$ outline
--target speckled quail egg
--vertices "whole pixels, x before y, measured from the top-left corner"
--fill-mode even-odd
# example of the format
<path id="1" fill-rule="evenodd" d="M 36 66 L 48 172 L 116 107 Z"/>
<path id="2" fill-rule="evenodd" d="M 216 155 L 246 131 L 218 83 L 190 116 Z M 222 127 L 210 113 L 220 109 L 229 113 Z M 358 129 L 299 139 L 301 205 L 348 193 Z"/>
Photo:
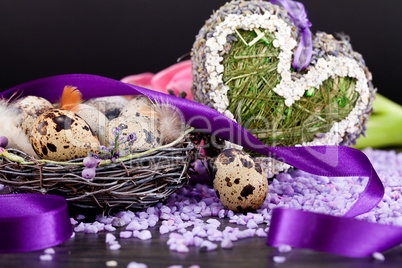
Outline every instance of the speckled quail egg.
<path id="1" fill-rule="evenodd" d="M 110 120 L 111 120 L 119 116 L 120 113 L 124 106 L 128 104 L 129 100 L 126 98 L 122 96 L 111 96 L 109 97 L 104 97 L 96 98 L 88 100 L 85 104 L 92 106 L 96 108 L 100 111 Z"/>
<path id="2" fill-rule="evenodd" d="M 110 121 L 107 127 L 106 137 L 109 142 L 115 139 L 113 132 L 113 128 L 120 128 L 122 131 L 121 137 L 127 140 L 127 135 L 134 133 L 136 138 L 134 142 L 131 147 L 126 143 L 121 144 L 120 148 L 123 150 L 125 149 L 138 150 L 149 149 L 161 146 L 161 134 L 158 128 L 158 124 L 155 120 L 149 119 L 142 117 L 130 117 L 120 116 Z"/>
<path id="3" fill-rule="evenodd" d="M 213 171 L 213 185 L 217 196 L 223 205 L 228 209 L 238 212 L 244 212 L 253 211 L 259 208 L 264 202 L 268 192 L 268 183 L 267 179 L 263 174 L 262 170 L 259 164 L 254 162 L 250 155 L 240 150 L 231 148 L 233 149 L 227 149 L 219 154 L 214 164 Z"/>
<path id="4" fill-rule="evenodd" d="M 38 116 L 47 111 L 54 108 L 52 104 L 47 100 L 41 97 L 33 96 L 26 96 L 16 101 L 15 105 L 21 112 L 21 116 L 22 120 L 21 123 L 21 127 L 27 136 L 29 134 L 33 125 L 36 120 Z"/>
<path id="5" fill-rule="evenodd" d="M 31 143 L 35 151 L 40 158 L 45 159 L 59 161 L 65 161 L 87 156 L 88 152 L 96 152 L 100 144 L 90 127 L 82 118 L 70 111 L 58 109 L 53 109 L 44 113 L 38 117 L 33 126 L 30 136 Z"/>
<path id="6" fill-rule="evenodd" d="M 102 145 L 106 145 L 106 127 L 109 121 L 108 119 L 104 114 L 94 107 L 89 105 L 84 104 L 80 104 L 79 110 L 75 113 L 79 116 L 86 122 L 87 122 L 90 127 L 99 140 Z"/>
<path id="7" fill-rule="evenodd" d="M 141 117 L 154 118 L 158 118 L 160 117 L 153 107 L 152 103 L 148 97 L 141 95 L 139 96 L 135 96 L 122 110 L 120 114 L 120 116 L 130 116 Z"/>

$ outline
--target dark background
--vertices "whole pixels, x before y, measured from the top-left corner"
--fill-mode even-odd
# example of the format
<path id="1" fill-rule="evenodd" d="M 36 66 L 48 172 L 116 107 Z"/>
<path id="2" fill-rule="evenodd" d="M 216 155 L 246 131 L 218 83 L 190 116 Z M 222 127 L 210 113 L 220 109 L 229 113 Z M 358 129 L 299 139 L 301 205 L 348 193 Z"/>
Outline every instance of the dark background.
<path id="1" fill-rule="evenodd" d="M 0 91 L 27 81 L 52 75 L 70 73 L 84 73 L 102 75 L 112 78 L 119 79 L 127 75 L 149 71 L 156 72 L 174 63 L 181 56 L 190 52 L 195 36 L 211 13 L 227 1 L 221 0 L 34 0 L 0 0 Z M 400 26 L 402 25 L 402 1 L 392 0 L 301 0 L 305 5 L 308 12 L 309 19 L 313 24 L 313 31 L 319 30 L 331 33 L 343 32 L 349 35 L 355 50 L 362 53 L 374 77 L 374 84 L 382 94 L 402 104 L 400 62 L 402 62 L 402 38 Z"/>

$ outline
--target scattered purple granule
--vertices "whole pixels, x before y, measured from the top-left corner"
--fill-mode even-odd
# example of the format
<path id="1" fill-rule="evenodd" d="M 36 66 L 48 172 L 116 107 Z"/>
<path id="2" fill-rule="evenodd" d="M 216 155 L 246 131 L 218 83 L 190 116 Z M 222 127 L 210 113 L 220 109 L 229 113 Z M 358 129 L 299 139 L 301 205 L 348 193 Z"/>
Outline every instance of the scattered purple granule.
<path id="1" fill-rule="evenodd" d="M 55 250 L 52 248 L 48 248 L 44 250 L 44 253 L 47 254 L 51 254 L 51 255 L 55 254 Z"/>
<path id="2" fill-rule="evenodd" d="M 109 247 L 109 249 L 115 251 L 115 250 L 119 250 L 121 247 L 121 245 L 117 243 L 112 243 Z"/>
<path id="3" fill-rule="evenodd" d="M 48 254 L 43 254 L 45 255 L 40 255 L 40 257 L 39 257 L 41 261 L 51 261 L 53 259 L 52 255 Z"/>
<path id="4" fill-rule="evenodd" d="M 233 244 L 231 240 L 226 238 L 227 239 L 223 239 L 220 244 L 221 248 L 229 249 L 233 248 Z"/>
<path id="5" fill-rule="evenodd" d="M 291 251 L 293 249 L 288 245 L 281 245 L 278 247 L 278 251 L 281 253 L 287 253 Z"/>
<path id="6" fill-rule="evenodd" d="M 274 262 L 277 263 L 284 263 L 286 261 L 286 257 L 282 256 L 274 256 L 273 259 Z"/>
<path id="7" fill-rule="evenodd" d="M 385 261 L 385 257 L 382 253 L 378 252 L 374 252 L 372 255 L 372 257 L 376 260 L 381 261 Z"/>
<path id="8" fill-rule="evenodd" d="M 116 237 L 112 234 L 111 233 L 107 233 L 106 235 L 105 242 L 109 244 L 115 241 L 116 241 Z"/>
<path id="9" fill-rule="evenodd" d="M 78 220 L 77 222 L 74 218 L 70 218 L 70 221 L 71 225 L 75 225 L 78 224 Z"/>
<path id="10" fill-rule="evenodd" d="M 128 262 L 127 268 L 147 268 L 149 267 L 145 264 L 144 263 L 130 262 L 129 264 Z"/>
<path id="11" fill-rule="evenodd" d="M 123 231 L 121 232 L 120 233 L 120 238 L 129 238 L 133 236 L 133 232 L 129 231 Z"/>

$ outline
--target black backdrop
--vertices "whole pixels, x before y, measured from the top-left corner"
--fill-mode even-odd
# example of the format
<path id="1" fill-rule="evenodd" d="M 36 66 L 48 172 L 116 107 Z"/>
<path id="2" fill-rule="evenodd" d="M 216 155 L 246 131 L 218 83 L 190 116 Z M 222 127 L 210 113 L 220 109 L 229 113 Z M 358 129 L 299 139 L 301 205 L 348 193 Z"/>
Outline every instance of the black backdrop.
<path id="1" fill-rule="evenodd" d="M 174 63 L 178 57 L 190 52 L 196 34 L 210 14 L 227 1 L 221 0 L 0 0 L 0 91 L 20 83 L 46 76 L 68 73 L 83 73 L 96 74 L 118 79 L 128 75 L 147 71 L 156 72 Z M 350 36 L 354 49 L 363 54 L 366 62 L 373 74 L 374 82 L 380 93 L 402 104 L 400 62 L 402 62 L 402 38 L 400 26 L 402 25 L 402 1 L 392 0 L 300 0 L 306 7 L 310 21 L 313 23 L 313 31 L 320 30 L 330 33 L 344 32 Z"/>

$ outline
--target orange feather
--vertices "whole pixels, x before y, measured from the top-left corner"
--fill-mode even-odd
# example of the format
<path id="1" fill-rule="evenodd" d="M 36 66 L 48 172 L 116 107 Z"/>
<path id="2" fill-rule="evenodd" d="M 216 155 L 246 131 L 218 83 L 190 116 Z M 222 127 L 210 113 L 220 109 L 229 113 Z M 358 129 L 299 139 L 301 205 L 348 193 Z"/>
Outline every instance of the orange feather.
<path id="1" fill-rule="evenodd" d="M 71 86 L 65 86 L 63 92 L 61 99 L 60 108 L 64 110 L 68 110 L 73 112 L 76 113 L 79 109 L 80 104 L 82 101 L 82 95 L 80 91 L 75 87 Z"/>

